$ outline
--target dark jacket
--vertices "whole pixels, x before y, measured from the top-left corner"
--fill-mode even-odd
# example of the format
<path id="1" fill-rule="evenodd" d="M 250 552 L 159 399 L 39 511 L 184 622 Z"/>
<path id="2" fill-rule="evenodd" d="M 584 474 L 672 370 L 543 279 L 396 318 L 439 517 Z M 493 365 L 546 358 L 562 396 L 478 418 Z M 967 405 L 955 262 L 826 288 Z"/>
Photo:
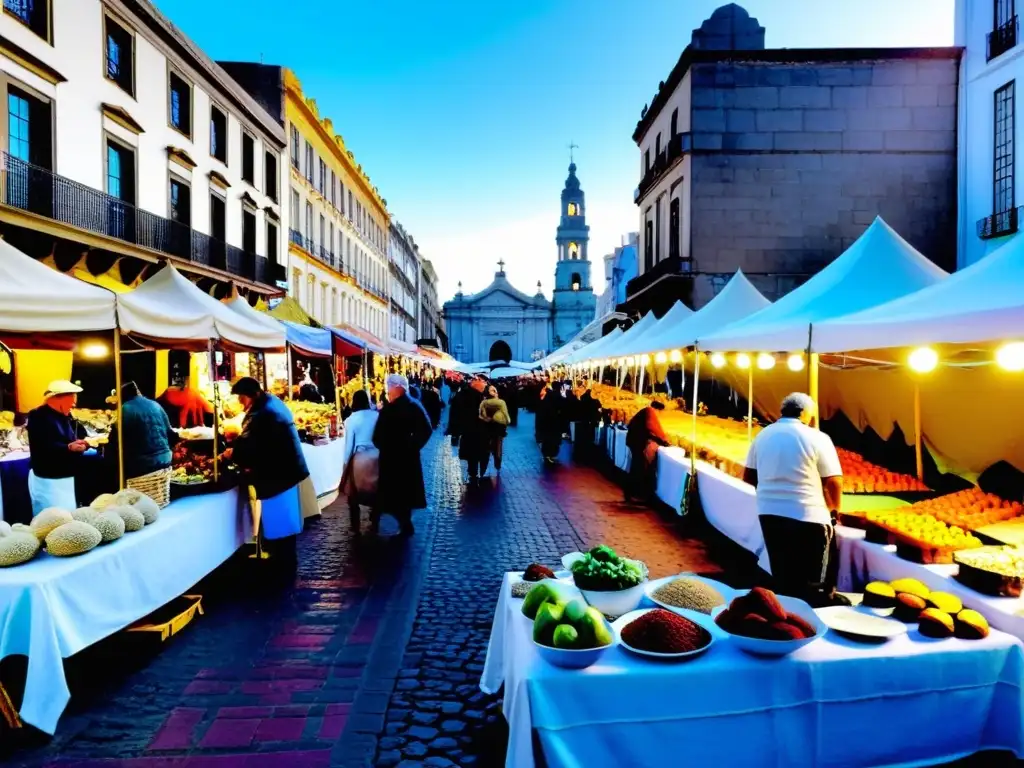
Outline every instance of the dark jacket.
<path id="1" fill-rule="evenodd" d="M 432 427 L 436 428 L 439 423 L 443 404 L 437 391 L 431 388 L 427 388 L 422 391 L 420 400 L 427 412 L 431 422 Z"/>
<path id="2" fill-rule="evenodd" d="M 420 452 L 432 434 L 429 418 L 421 403 L 406 394 L 384 406 L 380 413 L 374 432 L 373 441 L 379 452 L 379 476 L 377 506 L 380 512 L 392 513 L 426 507 L 425 491 Z"/>
<path id="3" fill-rule="evenodd" d="M 661 424 L 656 410 L 648 406 L 642 409 L 630 420 L 627 432 L 626 444 L 632 451 L 643 451 L 648 448 L 650 443 L 654 443 L 655 447 L 668 445 L 668 439 Z"/>
<path id="4" fill-rule="evenodd" d="M 78 439 L 75 421 L 69 416 L 65 416 L 45 404 L 29 412 L 27 420 L 27 429 L 30 451 L 30 467 L 39 478 L 58 479 L 73 477 L 80 462 L 81 456 L 69 450 L 68 445 Z"/>
<path id="5" fill-rule="evenodd" d="M 290 410 L 279 398 L 264 392 L 253 405 L 243 421 L 242 432 L 233 443 L 232 459 L 246 474 L 246 481 L 254 487 L 258 499 L 266 499 L 275 496 L 296 485 L 310 475 Z"/>
<path id="6" fill-rule="evenodd" d="M 124 457 L 126 478 L 136 478 L 171 466 L 171 449 L 178 441 L 178 437 L 171 428 L 168 416 L 162 407 L 156 402 L 130 391 L 123 394 L 123 421 L 125 438 Z M 117 460 L 119 434 L 116 425 L 111 430 L 106 455 Z"/>
<path id="7" fill-rule="evenodd" d="M 593 397 L 591 391 L 586 390 L 578 402 L 578 413 L 577 420 L 584 423 L 597 424 L 601 418 L 601 406 L 600 401 Z"/>
<path id="8" fill-rule="evenodd" d="M 451 404 L 449 418 L 449 429 L 460 437 L 459 456 L 461 460 L 471 461 L 485 455 L 488 449 L 488 434 L 486 424 L 479 417 L 480 405 L 486 397 L 485 393 L 476 391 L 471 386 L 467 386 L 456 395 Z"/>

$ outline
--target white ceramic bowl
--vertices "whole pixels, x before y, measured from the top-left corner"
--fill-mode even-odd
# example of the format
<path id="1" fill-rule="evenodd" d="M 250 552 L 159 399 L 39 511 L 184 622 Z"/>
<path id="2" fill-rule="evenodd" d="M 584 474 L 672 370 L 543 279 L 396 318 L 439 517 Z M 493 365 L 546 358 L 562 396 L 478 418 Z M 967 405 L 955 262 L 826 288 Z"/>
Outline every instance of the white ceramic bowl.
<path id="1" fill-rule="evenodd" d="M 814 627 L 816 634 L 812 637 L 799 640 L 766 640 L 731 633 L 719 626 L 740 649 L 752 655 L 770 657 L 781 657 L 789 654 L 825 635 L 828 629 L 807 602 L 788 596 L 776 595 L 787 612 L 795 613 Z M 729 606 L 717 606 L 712 613 L 712 619 L 716 619 Z"/>
<path id="2" fill-rule="evenodd" d="M 665 609 L 685 615 L 687 610 L 682 608 L 665 603 L 654 597 L 654 593 L 663 586 L 679 578 L 685 578 L 700 582 L 717 591 L 722 597 L 727 605 L 741 592 L 720 582 L 691 573 L 684 572 L 646 582 L 645 595 L 653 603 Z"/>
<path id="3" fill-rule="evenodd" d="M 626 626 L 642 616 L 654 610 L 665 610 L 660 608 L 647 608 L 629 612 L 612 623 L 616 639 L 623 649 L 640 656 L 663 661 L 679 661 L 691 658 L 707 651 L 716 639 L 725 635 L 724 631 L 717 627 L 709 615 L 686 609 L 676 608 L 672 612 L 697 624 L 708 632 L 709 639 L 707 644 L 698 649 L 679 653 L 662 653 L 644 650 L 632 647 L 622 638 L 621 633 Z"/>
<path id="4" fill-rule="evenodd" d="M 540 656 L 552 665 L 568 669 L 583 669 L 596 663 L 606 651 L 618 643 L 618 636 L 611 624 L 605 619 L 605 625 L 612 638 L 612 642 L 607 645 L 595 648 L 583 649 L 564 649 L 548 646 L 532 641 L 537 649 Z"/>
<path id="5" fill-rule="evenodd" d="M 645 592 L 646 580 L 633 587 L 624 590 L 608 591 L 596 591 L 580 589 L 581 593 L 588 604 L 596 608 L 607 617 L 612 618 L 618 617 L 637 609 L 643 599 Z"/>

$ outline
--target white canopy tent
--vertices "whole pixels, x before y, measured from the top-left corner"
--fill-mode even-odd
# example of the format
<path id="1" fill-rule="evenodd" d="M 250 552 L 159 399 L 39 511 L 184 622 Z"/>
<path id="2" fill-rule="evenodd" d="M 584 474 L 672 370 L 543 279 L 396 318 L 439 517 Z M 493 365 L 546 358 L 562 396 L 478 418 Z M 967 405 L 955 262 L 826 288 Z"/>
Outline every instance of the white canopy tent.
<path id="1" fill-rule="evenodd" d="M 649 312 L 616 339 L 596 351 L 586 348 L 581 351 L 572 357 L 576 360 L 581 361 L 596 360 L 600 358 L 616 358 L 624 356 L 626 353 L 619 351 L 626 349 L 632 342 L 644 334 L 657 323 L 657 319 L 653 312 Z"/>
<path id="2" fill-rule="evenodd" d="M 5 240 L 0 240 L 0 330 L 15 333 L 73 332 L 110 330 L 116 327 L 115 295 L 106 289 L 94 286 L 52 269 L 20 251 Z"/>
<path id="3" fill-rule="evenodd" d="M 659 351 L 664 348 L 652 344 L 652 340 L 669 332 L 671 328 L 678 326 L 694 316 L 695 312 L 681 301 L 677 301 L 663 317 L 652 324 L 642 333 L 637 335 L 616 345 L 615 352 L 616 356 L 628 356 Z"/>
<path id="4" fill-rule="evenodd" d="M 834 352 L 915 346 L 940 343 L 977 343 L 1024 339 L 1024 239 L 1015 238 L 978 262 L 935 284 L 909 295 L 876 307 L 814 325 L 813 348 L 816 352 Z"/>
<path id="5" fill-rule="evenodd" d="M 264 322 L 257 324 L 205 293 L 182 275 L 168 263 L 165 267 L 134 290 L 117 297 L 118 324 L 122 332 L 168 343 L 219 340 L 245 349 L 282 349 L 286 346 L 284 326 L 272 327 Z"/>
<path id="6" fill-rule="evenodd" d="M 624 320 L 628 317 L 624 313 L 616 312 L 611 312 L 594 320 L 585 327 L 568 342 L 541 360 L 539 364 L 544 368 L 548 368 L 564 360 L 567 356 L 589 344 L 598 341 L 602 338 L 601 331 L 607 322 Z"/>
<path id="7" fill-rule="evenodd" d="M 242 297 L 236 294 L 235 296 L 223 302 L 227 307 L 239 315 L 245 320 L 259 326 L 263 326 L 272 331 L 282 330 L 282 323 L 268 314 L 255 309 Z"/>
<path id="8" fill-rule="evenodd" d="M 615 327 L 610 333 L 579 349 L 569 355 L 559 362 L 567 365 L 584 360 L 597 358 L 601 353 L 602 349 L 609 346 L 617 341 L 623 334 L 621 327 Z"/>
<path id="9" fill-rule="evenodd" d="M 947 277 L 947 273 L 917 251 L 880 218 L 877 218 L 846 251 L 806 283 L 769 306 L 716 332 L 706 332 L 696 338 L 702 351 L 759 351 L 770 352 L 807 350 L 811 325 L 879 305 L 930 286 Z"/>

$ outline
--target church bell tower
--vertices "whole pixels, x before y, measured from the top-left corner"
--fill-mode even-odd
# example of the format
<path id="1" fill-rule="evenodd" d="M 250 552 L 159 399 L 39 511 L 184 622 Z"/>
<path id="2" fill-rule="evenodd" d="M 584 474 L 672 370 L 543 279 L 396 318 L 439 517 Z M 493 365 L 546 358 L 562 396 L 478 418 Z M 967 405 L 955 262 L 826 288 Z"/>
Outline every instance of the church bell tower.
<path id="1" fill-rule="evenodd" d="M 556 232 L 558 258 L 556 268 L 552 315 L 553 321 L 553 342 L 556 349 L 568 341 L 595 318 L 596 301 L 591 282 L 591 267 L 588 257 L 589 227 L 585 218 L 585 197 L 576 174 L 576 164 L 570 161 L 568 176 L 561 194 L 560 222 Z"/>

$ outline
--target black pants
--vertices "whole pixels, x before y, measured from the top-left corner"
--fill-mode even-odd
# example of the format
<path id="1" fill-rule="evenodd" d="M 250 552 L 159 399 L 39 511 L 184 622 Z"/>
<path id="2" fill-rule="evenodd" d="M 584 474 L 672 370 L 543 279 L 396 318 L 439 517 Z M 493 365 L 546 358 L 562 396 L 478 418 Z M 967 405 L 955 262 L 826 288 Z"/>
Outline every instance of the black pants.
<path id="1" fill-rule="evenodd" d="M 769 558 L 774 584 L 777 592 L 804 600 L 814 607 L 829 605 L 836 586 L 838 574 L 838 546 L 833 526 L 796 520 L 774 515 L 761 515 L 759 521 Z"/>
<path id="2" fill-rule="evenodd" d="M 468 471 L 470 478 L 476 478 L 485 474 L 488 468 L 490 455 L 489 451 L 484 451 L 476 454 L 468 460 Z"/>

